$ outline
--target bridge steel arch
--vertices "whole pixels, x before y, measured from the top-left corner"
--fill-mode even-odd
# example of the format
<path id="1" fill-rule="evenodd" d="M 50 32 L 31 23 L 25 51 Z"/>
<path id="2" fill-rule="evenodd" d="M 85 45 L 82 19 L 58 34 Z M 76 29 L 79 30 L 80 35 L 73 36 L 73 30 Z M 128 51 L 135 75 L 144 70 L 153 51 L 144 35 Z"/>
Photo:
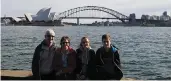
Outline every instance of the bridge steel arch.
<path id="1" fill-rule="evenodd" d="M 58 14 L 59 15 L 56 15 L 57 20 L 61 20 L 66 18 L 71 15 L 75 13 L 82 12 L 80 11 L 93 10 L 102 11 L 111 15 L 115 17 L 123 22 L 126 22 L 124 21 L 129 19 L 129 17 L 125 15 L 124 15 L 121 13 L 111 9 L 103 7 L 95 6 L 82 6 L 84 7 L 79 7 L 68 10 Z"/>

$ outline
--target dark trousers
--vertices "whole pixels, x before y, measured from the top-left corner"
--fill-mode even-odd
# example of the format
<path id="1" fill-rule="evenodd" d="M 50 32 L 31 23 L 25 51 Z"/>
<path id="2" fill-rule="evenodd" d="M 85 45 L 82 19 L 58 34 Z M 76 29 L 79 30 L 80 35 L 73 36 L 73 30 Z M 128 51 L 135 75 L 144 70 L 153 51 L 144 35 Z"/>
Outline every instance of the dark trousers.
<path id="1" fill-rule="evenodd" d="M 47 74 L 43 74 L 39 75 L 41 76 L 41 80 L 55 80 L 55 73 L 53 71 L 52 73 Z"/>
<path id="2" fill-rule="evenodd" d="M 120 76 L 112 74 L 111 74 L 104 70 L 106 69 L 102 68 L 98 68 L 98 71 L 96 77 L 97 80 L 120 80 L 121 79 Z"/>
<path id="3" fill-rule="evenodd" d="M 57 76 L 56 75 L 56 80 L 75 80 L 76 78 L 75 74 L 71 73 L 64 73 L 62 74 L 61 74 Z"/>

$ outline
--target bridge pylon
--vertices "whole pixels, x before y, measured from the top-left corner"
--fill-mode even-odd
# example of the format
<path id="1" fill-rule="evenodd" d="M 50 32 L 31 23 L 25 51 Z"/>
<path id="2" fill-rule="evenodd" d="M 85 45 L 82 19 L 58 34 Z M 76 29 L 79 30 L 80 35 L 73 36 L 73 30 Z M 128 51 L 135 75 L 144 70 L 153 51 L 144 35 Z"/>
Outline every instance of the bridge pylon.
<path id="1" fill-rule="evenodd" d="M 79 23 L 79 18 L 77 18 L 77 25 L 81 25 Z"/>

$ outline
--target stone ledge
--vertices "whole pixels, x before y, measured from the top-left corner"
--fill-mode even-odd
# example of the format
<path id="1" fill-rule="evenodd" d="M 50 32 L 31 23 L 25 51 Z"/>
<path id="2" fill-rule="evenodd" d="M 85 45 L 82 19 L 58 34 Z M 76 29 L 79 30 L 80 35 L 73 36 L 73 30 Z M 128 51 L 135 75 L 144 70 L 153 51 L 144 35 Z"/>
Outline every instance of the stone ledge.
<path id="1" fill-rule="evenodd" d="M 23 77 L 32 76 L 32 72 L 31 71 L 21 70 L 1 70 L 1 76 L 6 76 L 19 77 Z"/>
<path id="2" fill-rule="evenodd" d="M 1 80 L 33 80 L 32 73 L 31 71 L 21 70 L 1 70 Z M 129 78 L 122 78 L 121 81 L 123 80 L 127 80 L 132 81 L 130 80 L 135 80 L 137 79 Z"/>

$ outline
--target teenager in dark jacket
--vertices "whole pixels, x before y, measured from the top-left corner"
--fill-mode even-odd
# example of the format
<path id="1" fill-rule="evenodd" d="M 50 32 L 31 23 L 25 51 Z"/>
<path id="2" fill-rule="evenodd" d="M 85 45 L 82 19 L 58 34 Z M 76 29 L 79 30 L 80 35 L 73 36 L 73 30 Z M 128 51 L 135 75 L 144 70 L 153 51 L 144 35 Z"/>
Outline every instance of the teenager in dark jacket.
<path id="1" fill-rule="evenodd" d="M 103 46 L 98 49 L 96 53 L 96 64 L 98 72 L 97 75 L 98 79 L 103 80 L 120 80 L 123 76 L 123 74 L 121 70 L 121 66 L 120 59 L 119 55 L 118 50 L 115 46 L 111 45 L 111 42 L 110 35 L 106 34 L 102 36 L 102 40 Z"/>
<path id="2" fill-rule="evenodd" d="M 55 51 L 56 49 L 54 41 L 55 32 L 51 29 L 48 29 L 45 34 L 45 38 L 36 48 L 33 56 L 32 65 L 32 71 L 34 79 L 39 79 L 44 80 L 55 79 L 55 76 L 54 71 L 52 65 L 53 60 Z"/>
<path id="3" fill-rule="evenodd" d="M 83 37 L 81 40 L 80 47 L 76 50 L 77 54 L 76 56 L 77 58 L 76 62 L 78 63 L 76 64 L 77 66 L 75 71 L 77 76 L 77 79 L 81 80 L 94 79 L 96 78 L 96 72 L 95 57 L 95 52 L 92 48 L 91 50 L 90 43 L 90 42 L 88 38 L 87 37 Z"/>
<path id="4" fill-rule="evenodd" d="M 70 40 L 68 36 L 63 36 L 61 39 L 60 43 L 61 47 L 62 48 L 58 48 L 56 51 L 54 58 L 54 63 L 53 63 L 56 74 L 56 79 L 59 80 L 71 80 L 75 79 L 75 77 L 74 73 L 73 73 L 76 67 L 76 51 L 70 47 Z"/>

